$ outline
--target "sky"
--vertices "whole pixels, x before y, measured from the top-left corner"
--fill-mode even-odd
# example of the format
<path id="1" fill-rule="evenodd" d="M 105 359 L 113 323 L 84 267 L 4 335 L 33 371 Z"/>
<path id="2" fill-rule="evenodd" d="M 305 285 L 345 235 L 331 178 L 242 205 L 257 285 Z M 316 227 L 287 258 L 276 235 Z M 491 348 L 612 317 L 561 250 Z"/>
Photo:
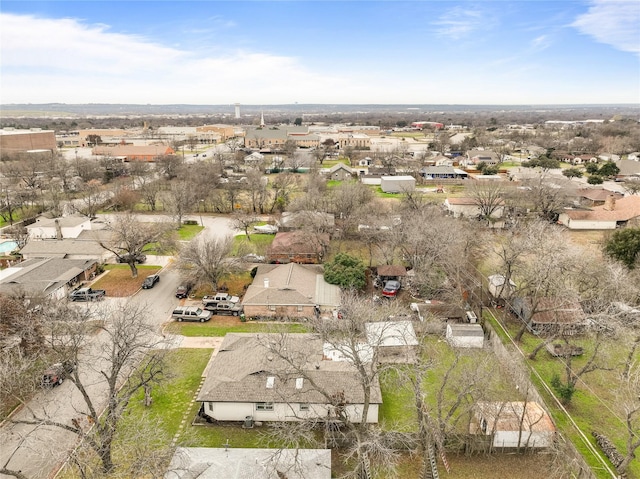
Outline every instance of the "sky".
<path id="1" fill-rule="evenodd" d="M 339 1 L 335 0 L 193 1 L 64 1 L 2 0 L 0 7 L 0 103 L 105 103 L 222 105 L 236 103 L 256 105 L 301 104 L 431 104 L 507 105 L 570 104 L 640 104 L 640 0 L 541 1 L 478 0 L 474 1 L 436 0 Z"/>

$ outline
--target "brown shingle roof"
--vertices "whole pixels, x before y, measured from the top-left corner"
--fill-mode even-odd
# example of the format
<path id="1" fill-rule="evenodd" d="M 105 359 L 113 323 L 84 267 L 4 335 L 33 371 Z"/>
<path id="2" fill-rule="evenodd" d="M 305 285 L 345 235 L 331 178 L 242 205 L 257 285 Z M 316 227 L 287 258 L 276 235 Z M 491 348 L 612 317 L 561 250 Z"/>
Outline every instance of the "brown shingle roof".
<path id="1" fill-rule="evenodd" d="M 576 220 L 603 221 L 626 221 L 640 216 L 640 196 L 632 195 L 616 200 L 614 210 L 609 210 L 605 209 L 605 205 L 594 207 L 590 210 L 567 210 L 563 212 L 571 219 Z"/>
<path id="2" fill-rule="evenodd" d="M 323 355 L 323 343 L 319 336 L 314 334 L 289 334 L 285 335 L 260 333 L 229 333 L 225 337 L 219 351 L 211 363 L 207 377 L 197 397 L 197 401 L 228 402 L 294 402 L 324 404 L 328 402 L 325 396 L 311 384 L 311 380 L 323 391 L 329 394 L 343 392 L 348 403 L 357 403 L 364 402 L 364 393 L 360 384 L 358 373 L 350 362 L 326 360 Z M 270 345 L 286 348 L 286 355 L 296 358 L 296 366 L 304 371 L 303 375 L 269 349 Z M 380 388 L 376 383 L 371 392 L 371 403 L 382 403 Z M 306 376 L 300 389 L 296 387 L 296 380 Z M 272 387 L 267 387 L 267 377 L 275 378 Z"/>

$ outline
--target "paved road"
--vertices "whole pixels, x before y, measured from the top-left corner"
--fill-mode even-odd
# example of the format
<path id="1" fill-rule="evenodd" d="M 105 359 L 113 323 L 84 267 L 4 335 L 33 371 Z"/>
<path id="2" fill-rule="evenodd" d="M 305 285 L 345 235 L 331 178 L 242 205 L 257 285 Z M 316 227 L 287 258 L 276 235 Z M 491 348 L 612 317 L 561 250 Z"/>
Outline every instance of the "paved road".
<path id="1" fill-rule="evenodd" d="M 5 423 L 0 430 L 0 467 L 8 461 L 7 468 L 20 471 L 31 479 L 47 478 L 56 467 L 65 461 L 77 438 L 74 434 L 66 432 L 58 428 Z M 161 280 L 153 289 L 140 291 L 131 298 L 109 298 L 99 303 L 77 303 L 78 308 L 99 308 L 125 301 L 132 301 L 144 305 L 149 312 L 148 321 L 158 331 L 158 339 L 162 339 L 161 334 L 163 324 L 170 319 L 170 314 L 179 301 L 174 295 L 180 280 L 179 273 L 166 258 L 159 257 L 155 262 L 153 257 L 148 257 L 148 264 L 160 263 L 164 268 L 160 274 Z M 85 405 L 79 392 L 69 380 L 58 387 L 38 392 L 28 405 L 40 416 L 48 415 L 61 422 L 70 423 L 71 419 L 80 417 Z M 104 408 L 107 388 L 100 373 L 100 362 L 95 360 L 99 349 L 104 343 L 104 338 L 96 335 L 80 357 L 79 373 L 93 400 Z M 226 217 L 206 215 L 185 217 L 198 221 L 202 218 L 205 228 L 200 234 L 212 238 L 224 237 L 228 235 L 237 233 L 232 226 L 232 222 Z M 204 344 L 195 340 L 172 336 L 164 338 L 165 347 L 193 347 Z M 141 221 L 171 221 L 171 217 L 164 215 L 140 215 Z M 15 414 L 14 419 L 30 419 L 26 408 Z M 105 215 L 104 220 L 113 220 L 114 215 Z M 0 474 L 1 478 L 10 477 Z"/>

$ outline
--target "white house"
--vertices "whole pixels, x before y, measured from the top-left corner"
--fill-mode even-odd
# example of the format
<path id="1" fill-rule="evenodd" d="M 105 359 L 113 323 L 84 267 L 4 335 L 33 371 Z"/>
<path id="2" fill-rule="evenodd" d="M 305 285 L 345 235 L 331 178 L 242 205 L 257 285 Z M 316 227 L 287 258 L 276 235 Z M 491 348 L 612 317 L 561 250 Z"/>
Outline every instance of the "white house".
<path id="1" fill-rule="evenodd" d="M 207 376 L 197 397 L 198 401 L 203 402 L 203 414 L 216 421 L 294 421 L 319 418 L 333 420 L 341 420 L 340 409 L 353 422 L 378 423 L 378 407 L 383 403 L 378 382 L 371 387 L 369 409 L 363 418 L 365 395 L 356 369 L 349 361 L 331 360 L 323 354 L 323 343 L 318 335 L 306 334 L 231 333 L 226 335 L 220 349 L 209 365 Z M 295 358 L 295 368 L 282 358 L 282 354 Z M 343 406 L 337 407 L 326 397 L 332 397 Z"/>
<path id="2" fill-rule="evenodd" d="M 386 193 L 398 193 L 409 192 L 414 191 L 416 183 L 415 177 L 407 175 L 402 176 L 382 176 L 380 179 L 380 183 L 382 191 Z"/>
<path id="3" fill-rule="evenodd" d="M 29 239 L 76 239 L 84 231 L 91 229 L 90 219 L 87 217 L 74 215 L 65 217 L 49 219 L 50 218 L 39 217 L 36 222 L 26 227 L 28 233 Z"/>
<path id="4" fill-rule="evenodd" d="M 501 448 L 515 448 L 519 447 L 538 448 L 546 448 L 553 444 L 555 433 L 555 427 L 551 418 L 537 402 L 480 402 L 475 405 L 473 413 L 474 417 L 470 424 L 470 434 L 493 436 L 492 447 Z"/>
<path id="5" fill-rule="evenodd" d="M 446 339 L 452 347 L 469 348 L 482 348 L 484 345 L 484 332 L 481 325 L 477 323 L 471 324 L 460 324 L 448 323 L 446 329 Z"/>
<path id="6" fill-rule="evenodd" d="M 178 447 L 163 479 L 276 479 L 280 478 L 295 479 L 331 479 L 331 449 L 280 449 L 234 448 Z"/>

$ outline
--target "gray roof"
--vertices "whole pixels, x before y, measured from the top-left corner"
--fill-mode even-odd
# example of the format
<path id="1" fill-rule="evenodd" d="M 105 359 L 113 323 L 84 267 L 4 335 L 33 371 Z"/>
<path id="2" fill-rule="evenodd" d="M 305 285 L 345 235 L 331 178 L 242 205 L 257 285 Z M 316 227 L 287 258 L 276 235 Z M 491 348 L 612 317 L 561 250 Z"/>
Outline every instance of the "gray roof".
<path id="1" fill-rule="evenodd" d="M 14 292 L 21 290 L 28 294 L 48 294 L 64 285 L 85 271 L 90 269 L 96 262 L 95 260 L 76 260 L 57 258 L 37 258 L 24 261 L 7 269 L 6 274 L 15 269 L 15 272 L 0 280 L 0 292 Z"/>
<path id="2" fill-rule="evenodd" d="M 329 174 L 333 173 L 341 169 L 343 169 L 349 173 L 351 174 L 353 173 L 353 169 L 349 166 L 343 163 L 337 163 L 329 169 Z"/>
<path id="3" fill-rule="evenodd" d="M 74 239 L 50 240 L 30 240 L 21 250 L 21 254 L 32 256 L 55 257 L 63 257 L 70 254 L 95 256 L 97 258 L 102 256 L 106 250 L 96 241 Z"/>
<path id="4" fill-rule="evenodd" d="M 228 333 L 210 365 L 207 377 L 197 397 L 197 401 L 226 402 L 257 402 L 326 404 L 328 401 L 321 391 L 330 394 L 343 392 L 348 403 L 359 404 L 364 401 L 364 395 L 356 369 L 348 361 L 334 361 L 326 359 L 323 354 L 323 342 L 318 335 L 310 334 Z M 269 349 L 270 346 L 286 352 L 287 356 L 296 358 L 296 365 L 303 373 L 298 372 L 289 364 Z M 382 403 L 378 383 L 371 390 L 371 403 Z M 301 388 L 296 387 L 296 382 L 300 377 L 305 377 Z M 267 387 L 267 378 L 275 378 L 273 387 Z"/>
<path id="5" fill-rule="evenodd" d="M 164 475 L 165 479 L 276 479 L 285 477 L 289 479 L 331 479 L 331 449 L 255 449 L 235 448 L 231 447 L 227 448 L 188 448 L 178 447 L 173 457 L 168 472 Z"/>
<path id="6" fill-rule="evenodd" d="M 323 276 L 323 269 L 321 265 L 304 265 L 293 263 L 279 265 L 271 264 L 258 266 L 257 272 L 253 282 L 248 288 L 242 301 L 242 305 L 307 305 L 336 306 L 340 305 L 340 298 L 339 287 L 325 283 Z M 265 287 L 265 280 L 268 280 L 268 287 Z"/>
<path id="7" fill-rule="evenodd" d="M 453 337 L 484 337 L 484 332 L 480 324 L 453 324 L 449 323 L 448 326 L 451 330 Z"/>
<path id="8" fill-rule="evenodd" d="M 88 217 L 84 216 L 73 215 L 64 217 L 54 218 L 39 217 L 36 222 L 29 225 L 25 227 L 28 229 L 32 228 L 45 227 L 55 227 L 57 221 L 60 227 L 73 227 L 90 221 Z"/>

